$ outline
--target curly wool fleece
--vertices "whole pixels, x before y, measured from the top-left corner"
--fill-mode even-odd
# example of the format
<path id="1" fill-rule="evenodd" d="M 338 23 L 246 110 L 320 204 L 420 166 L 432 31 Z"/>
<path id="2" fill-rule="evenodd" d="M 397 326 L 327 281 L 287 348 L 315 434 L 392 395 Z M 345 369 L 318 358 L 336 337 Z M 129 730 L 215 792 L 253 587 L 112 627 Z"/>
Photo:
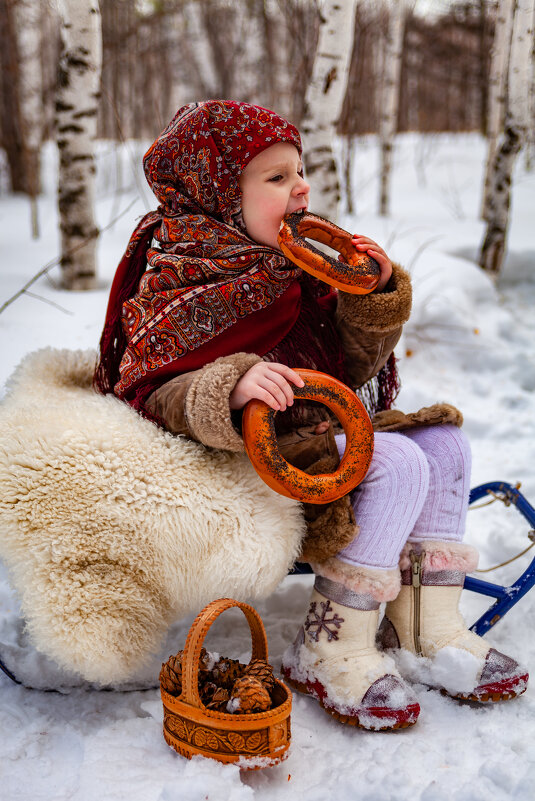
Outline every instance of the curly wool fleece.
<path id="1" fill-rule="evenodd" d="M 257 477 L 246 456 L 208 450 L 201 445 L 163 432 L 116 398 L 97 394 L 90 388 L 96 353 L 46 349 L 28 355 L 9 381 L 7 395 L 0 408 L 0 555 L 8 566 L 13 585 L 18 592 L 29 635 L 38 650 L 88 680 L 104 684 L 127 680 L 157 648 L 170 623 L 224 595 L 243 600 L 268 596 L 285 575 L 298 554 L 305 527 L 299 503 L 275 494 Z"/>

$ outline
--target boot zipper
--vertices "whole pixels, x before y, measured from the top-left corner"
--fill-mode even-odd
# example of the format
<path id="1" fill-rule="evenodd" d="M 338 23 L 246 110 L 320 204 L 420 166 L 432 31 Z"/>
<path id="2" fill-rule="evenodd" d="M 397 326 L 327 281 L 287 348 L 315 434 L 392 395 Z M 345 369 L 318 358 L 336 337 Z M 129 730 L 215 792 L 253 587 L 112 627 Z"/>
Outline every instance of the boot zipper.
<path id="1" fill-rule="evenodd" d="M 410 557 L 411 561 L 411 581 L 413 589 L 413 598 L 414 602 L 413 613 L 413 635 L 415 652 L 418 656 L 422 654 L 420 639 L 420 598 L 421 576 L 421 565 L 423 553 L 418 555 L 411 551 Z"/>

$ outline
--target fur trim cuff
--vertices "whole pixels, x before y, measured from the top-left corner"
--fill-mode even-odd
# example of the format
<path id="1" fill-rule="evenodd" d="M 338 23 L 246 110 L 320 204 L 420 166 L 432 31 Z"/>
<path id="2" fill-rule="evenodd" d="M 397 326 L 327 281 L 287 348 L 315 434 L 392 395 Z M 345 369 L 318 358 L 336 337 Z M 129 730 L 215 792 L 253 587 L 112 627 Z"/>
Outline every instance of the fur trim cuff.
<path id="1" fill-rule="evenodd" d="M 425 552 L 422 566 L 423 570 L 428 572 L 449 571 L 459 571 L 465 573 L 470 573 L 477 567 L 479 556 L 478 551 L 473 547 L 462 543 L 433 540 L 428 540 L 420 542 L 407 542 L 402 551 L 400 558 L 400 567 L 402 571 L 410 567 L 410 552 L 420 553 Z"/>
<path id="2" fill-rule="evenodd" d="M 243 439 L 233 425 L 230 414 L 229 397 L 239 379 L 255 364 L 262 360 L 257 354 L 238 353 L 225 357 L 221 357 L 205 366 L 193 380 L 187 394 L 185 408 L 188 425 L 194 437 L 209 447 L 237 452 L 244 451 Z"/>
<path id="3" fill-rule="evenodd" d="M 399 431 L 423 426 L 452 424 L 458 427 L 462 427 L 463 421 L 462 413 L 454 406 L 446 403 L 440 403 L 425 407 L 414 413 L 406 414 L 399 410 L 395 409 L 384 410 L 375 414 L 373 421 L 374 431 Z"/>
<path id="4" fill-rule="evenodd" d="M 307 562 L 324 563 L 340 551 L 356 538 L 359 530 L 356 524 L 350 499 L 348 495 L 325 505 L 304 504 L 304 511 L 307 528 L 307 533 L 302 545 L 302 550 L 299 560 Z"/>
<path id="5" fill-rule="evenodd" d="M 336 558 L 332 557 L 321 563 L 310 563 L 316 574 L 341 584 L 347 588 L 359 594 L 369 594 L 379 602 L 393 601 L 399 593 L 401 584 L 400 572 L 397 568 L 384 570 L 351 565 Z"/>
<path id="6" fill-rule="evenodd" d="M 384 290 L 379 293 L 372 293 L 365 295 L 356 295 L 340 292 L 338 301 L 337 316 L 350 328 L 355 328 L 383 333 L 399 328 L 409 319 L 412 301 L 412 288 L 409 274 L 398 265 L 394 263 L 392 276 Z"/>

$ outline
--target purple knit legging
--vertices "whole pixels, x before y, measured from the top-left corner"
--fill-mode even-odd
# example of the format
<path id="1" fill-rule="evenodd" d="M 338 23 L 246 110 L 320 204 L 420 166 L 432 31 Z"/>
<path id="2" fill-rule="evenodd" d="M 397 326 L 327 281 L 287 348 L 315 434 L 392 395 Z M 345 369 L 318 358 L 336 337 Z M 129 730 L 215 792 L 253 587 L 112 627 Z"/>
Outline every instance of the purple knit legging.
<path id="1" fill-rule="evenodd" d="M 397 566 L 401 550 L 407 540 L 420 541 L 425 539 L 459 541 L 463 538 L 470 485 L 471 454 L 468 440 L 458 427 L 451 425 L 441 425 L 408 430 L 401 433 L 376 433 L 374 439 L 374 453 L 369 470 L 365 478 L 352 494 L 352 504 L 360 531 L 357 538 L 337 554 L 337 558 L 352 565 L 389 569 Z M 337 445 L 341 456 L 345 447 L 345 435 L 336 435 Z"/>

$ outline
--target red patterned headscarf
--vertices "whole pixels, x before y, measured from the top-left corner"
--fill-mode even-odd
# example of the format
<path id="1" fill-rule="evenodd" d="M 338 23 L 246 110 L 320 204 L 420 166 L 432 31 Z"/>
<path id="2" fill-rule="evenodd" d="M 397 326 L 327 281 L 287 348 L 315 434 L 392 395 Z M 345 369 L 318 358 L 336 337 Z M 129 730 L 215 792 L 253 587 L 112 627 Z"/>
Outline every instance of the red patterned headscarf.
<path id="1" fill-rule="evenodd" d="M 289 142 L 302 152 L 298 129 L 273 112 L 250 104 L 227 101 L 209 101 L 184 105 L 144 156 L 144 168 L 147 180 L 160 203 L 157 211 L 146 214 L 132 235 L 113 282 L 100 347 L 100 360 L 95 376 L 95 384 L 103 393 L 112 392 L 141 410 L 149 393 L 172 375 L 198 368 L 219 356 L 241 350 L 265 354 L 284 338 L 299 316 L 301 292 L 297 277 L 300 271 L 277 250 L 257 244 L 248 237 L 242 217 L 239 176 L 250 160 L 276 142 Z"/>
<path id="2" fill-rule="evenodd" d="M 327 372 L 347 382 L 342 346 L 333 323 L 334 297 L 329 288 L 303 274 L 277 250 L 250 240 L 242 218 L 239 178 L 246 165 L 263 150 L 278 142 L 289 142 L 302 152 L 298 129 L 272 111 L 245 103 L 212 100 L 183 106 L 144 156 L 145 176 L 159 202 L 158 209 L 144 216 L 132 235 L 112 283 L 94 383 L 103 394 L 112 392 L 148 417 L 144 402 L 155 389 L 175 375 L 199 368 L 222 355 L 245 351 L 293 366 L 309 367 Z"/>

